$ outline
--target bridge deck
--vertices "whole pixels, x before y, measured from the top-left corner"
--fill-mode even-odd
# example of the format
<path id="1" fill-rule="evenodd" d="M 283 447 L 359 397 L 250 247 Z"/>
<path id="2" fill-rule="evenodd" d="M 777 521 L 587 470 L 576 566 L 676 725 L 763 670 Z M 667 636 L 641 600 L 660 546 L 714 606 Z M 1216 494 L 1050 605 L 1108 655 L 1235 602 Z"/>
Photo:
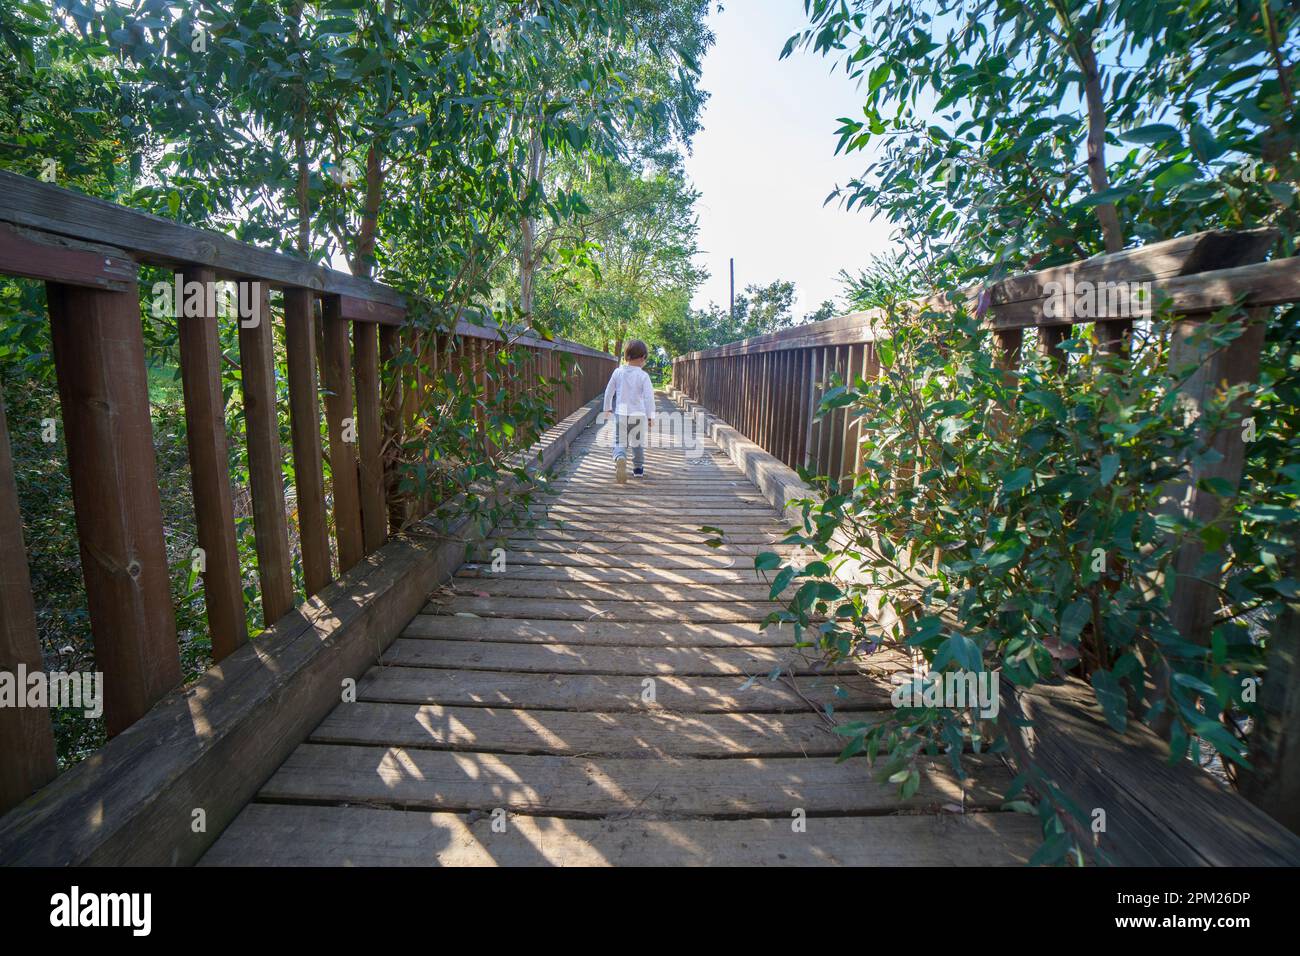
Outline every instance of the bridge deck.
<path id="1" fill-rule="evenodd" d="M 760 630 L 759 623 L 774 607 L 752 569 L 752 555 L 778 541 L 784 523 L 743 474 L 710 443 L 693 459 L 680 447 L 647 451 L 648 477 L 614 485 L 606 432 L 592 428 L 577 440 L 550 497 L 534 511 L 541 524 L 510 531 L 505 572 L 466 563 L 358 683 L 358 701 L 340 704 L 287 760 L 208 852 L 203 864 L 661 864 L 694 863 L 1002 864 L 1024 862 L 1038 842 L 1036 819 L 998 810 L 1009 776 L 995 757 L 975 760 L 976 776 L 961 784 L 943 761 L 929 767 L 917 795 L 904 803 L 892 785 L 875 782 L 864 759 L 835 762 L 843 741 L 816 707 L 832 701 L 837 720 L 888 707 L 887 665 L 874 674 L 821 674 L 793 646 L 790 631 Z M 725 528 L 727 547 L 707 548 L 701 524 Z"/>

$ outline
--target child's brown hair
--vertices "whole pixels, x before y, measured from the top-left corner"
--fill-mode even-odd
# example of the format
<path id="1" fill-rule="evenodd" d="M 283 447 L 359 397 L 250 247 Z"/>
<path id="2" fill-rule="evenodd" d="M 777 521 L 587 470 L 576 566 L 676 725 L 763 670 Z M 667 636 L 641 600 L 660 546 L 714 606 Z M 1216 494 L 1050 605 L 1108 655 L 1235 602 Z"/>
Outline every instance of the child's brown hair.
<path id="1" fill-rule="evenodd" d="M 627 343 L 625 349 L 625 358 L 628 362 L 646 358 L 648 353 L 647 345 L 643 341 L 634 339 Z"/>

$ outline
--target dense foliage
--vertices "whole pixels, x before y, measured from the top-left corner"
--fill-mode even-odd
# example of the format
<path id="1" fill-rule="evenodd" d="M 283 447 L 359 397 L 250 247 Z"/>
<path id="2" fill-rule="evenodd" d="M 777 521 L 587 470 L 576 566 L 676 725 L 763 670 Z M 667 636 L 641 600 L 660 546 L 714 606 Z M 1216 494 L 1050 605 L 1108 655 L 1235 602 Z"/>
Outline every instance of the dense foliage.
<path id="1" fill-rule="evenodd" d="M 798 590 L 780 618 L 794 622 L 832 659 L 898 648 L 921 654 L 930 672 L 996 670 L 1018 686 L 1073 673 L 1090 682 L 1105 717 L 1117 731 L 1142 719 L 1169 737 L 1173 759 L 1215 752 L 1234 783 L 1248 782 L 1252 753 L 1267 740 L 1254 689 L 1290 651 L 1270 645 L 1269 632 L 1286 602 L 1300 597 L 1294 571 L 1300 467 L 1295 426 L 1300 380 L 1295 307 L 1269 314 L 1259 383 L 1213 391 L 1196 422 L 1186 417 L 1178 392 L 1200 364 L 1244 334 L 1247 315 L 1231 308 L 1204 323 L 1184 350 L 1171 354 L 1172 316 L 1160 311 L 1139 323 L 1119 353 L 1100 348 L 1093 325 L 1077 325 L 1062 347 L 1066 360 L 1034 359 L 1034 335 L 1026 336 L 1022 372 L 1009 376 L 977 306 L 938 311 L 914 304 L 921 295 L 948 297 L 1014 272 L 1209 228 L 1273 227 L 1278 257 L 1295 254 L 1299 125 L 1292 72 L 1300 45 L 1300 18 L 1284 2 L 925 0 L 807 1 L 811 27 L 788 43 L 837 57 L 866 90 L 863 116 L 840 119 L 840 148 L 876 150 L 865 174 L 835 194 L 894 223 L 903 254 L 843 277 L 853 306 L 880 309 L 879 377 L 838 384 L 823 397 L 822 412 L 845 406 L 860 428 L 862 465 L 848 490 L 826 487 L 823 502 L 805 502 L 806 521 L 789 539 L 812 549 L 812 558 L 785 564 L 769 553 L 757 565 L 776 573 L 773 594 L 793 581 Z M 1006 748 L 1006 736 L 962 709 L 917 704 L 878 722 L 846 725 L 846 755 L 866 751 L 906 794 L 918 787 L 917 758 L 942 753 L 960 768 L 963 751 Z M 1051 782 L 1023 767 L 1007 800 L 1027 812 L 1036 796 L 1046 839 L 1036 861 L 1082 860 L 1092 809 L 1071 806 Z M 1221 478 L 1197 490 L 1217 496 L 1224 510 L 1215 520 L 1194 520 L 1172 503 L 1194 464 L 1217 460 L 1208 442 L 1223 428 L 1249 436 L 1241 494 Z M 1192 540 L 1206 552 L 1193 573 L 1219 583 L 1216 616 L 1204 632 L 1183 633 L 1171 621 L 1174 554 Z M 902 617 L 884 629 L 876 619 L 886 605 Z"/>
<path id="2" fill-rule="evenodd" d="M 699 126 L 699 58 L 713 40 L 704 23 L 705 1 L 481 0 L 450 5 L 419 0 L 218 0 L 181 4 L 147 0 L 25 2 L 0 7 L 0 167 L 384 281 L 409 293 L 415 327 L 399 354 L 394 379 L 420 388 L 418 403 L 389 448 L 411 519 L 452 500 L 488 525 L 519 503 L 484 494 L 512 470 L 510 455 L 549 425 L 546 395 L 565 380 L 538 381 L 530 391 L 503 387 L 520 379 L 522 355 L 503 332 L 500 349 L 471 373 L 464 353 L 433 348 L 457 317 L 527 326 L 551 336 L 548 320 L 520 290 L 536 274 L 605 254 L 584 232 L 583 217 L 618 182 L 641 183 L 642 155 L 674 156 Z M 93 659 L 59 430 L 45 442 L 40 422 L 59 419 L 42 289 L 37 284 L 0 280 L 0 362 L 46 657 L 50 667 L 87 668 Z M 151 377 L 157 463 L 186 674 L 199 673 L 210 661 L 201 588 L 188 554 L 194 543 L 174 319 L 142 313 Z M 261 629 L 235 323 L 221 325 L 231 470 L 250 629 Z M 58 728 L 60 759 L 73 761 L 97 745 L 103 731 L 77 718 Z M 282 442 L 289 443 L 282 328 L 276 323 Z M 171 275 L 147 268 L 140 278 L 146 306 L 151 283 Z M 296 529 L 292 466 L 286 462 L 290 527 Z M 691 200 L 680 181 L 665 177 L 665 187 Z M 557 234 L 540 249 L 543 221 Z M 564 180 L 552 170 L 584 171 Z"/>

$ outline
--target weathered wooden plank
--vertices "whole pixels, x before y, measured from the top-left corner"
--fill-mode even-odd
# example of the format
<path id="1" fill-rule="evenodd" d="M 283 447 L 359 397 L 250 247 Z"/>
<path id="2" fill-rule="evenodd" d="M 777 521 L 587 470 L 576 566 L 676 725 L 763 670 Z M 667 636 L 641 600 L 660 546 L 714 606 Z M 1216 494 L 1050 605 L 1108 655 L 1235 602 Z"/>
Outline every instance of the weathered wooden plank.
<path id="1" fill-rule="evenodd" d="M 635 711 L 660 709 L 678 712 L 807 712 L 811 707 L 832 704 L 836 712 L 883 708 L 889 705 L 889 687 L 880 680 L 864 677 L 836 681 L 828 677 L 795 677 L 801 693 L 794 692 L 785 679 L 775 682 L 737 677 L 692 678 L 591 675 L 556 675 L 468 672 L 395 666 L 372 668 L 358 684 L 358 700 L 404 703 L 429 703 L 466 706 L 500 706 L 548 710 Z M 653 702 L 643 699 L 652 687 L 655 698 Z"/>
<path id="2" fill-rule="evenodd" d="M 392 327 L 400 327 L 405 321 L 406 310 L 402 306 L 349 295 L 340 295 L 340 316 L 349 321 L 384 325 Z"/>
<path id="3" fill-rule="evenodd" d="M 1086 843 L 1096 839 L 1109 860 L 1124 865 L 1163 866 L 1300 865 L 1300 838 L 1186 760 L 1170 766 L 1168 746 L 1146 726 L 1131 720 L 1125 735 L 1116 734 L 1103 719 L 1090 687 L 1073 680 L 1061 686 L 1041 685 L 1021 693 L 1003 692 L 1003 723 L 1007 726 L 1018 720 L 1029 722 L 1010 734 L 1020 761 L 1028 759 L 1088 814 L 1098 808 L 1105 811 L 1106 832 L 1079 834 Z"/>
<path id="4" fill-rule="evenodd" d="M 629 500 L 629 493 L 607 485 L 599 490 L 565 489 L 560 494 L 538 494 L 533 500 L 542 508 L 569 504 L 583 507 L 598 513 Z M 761 510 L 768 510 L 770 506 L 751 484 L 745 493 L 715 493 L 702 489 L 682 489 L 682 493 L 689 494 L 692 505 L 722 509 L 749 510 L 752 505 Z M 632 491 L 640 491 L 640 486 L 634 483 Z"/>
<path id="5" fill-rule="evenodd" d="M 567 523 L 562 527 L 517 528 L 504 527 L 492 535 L 495 540 L 554 542 L 567 542 L 578 546 L 585 542 L 602 543 L 648 544 L 667 549 L 677 545 L 697 546 L 707 539 L 716 537 L 715 532 L 704 532 L 697 528 L 689 531 L 665 530 L 657 529 L 647 531 L 627 530 L 620 528 L 600 526 L 577 528 Z M 732 531 L 724 527 L 723 541 L 727 544 L 772 545 L 771 550 L 780 550 L 774 547 L 782 541 L 783 535 L 780 531 Z"/>
<path id="6" fill-rule="evenodd" d="M 684 465 L 681 460 L 673 461 L 667 458 L 656 460 L 647 456 L 647 473 L 643 478 L 622 490 L 630 493 L 642 488 L 652 489 L 662 487 L 672 489 L 681 489 L 698 487 L 732 489 L 743 486 L 744 475 L 738 475 L 734 469 L 723 469 L 703 459 L 687 459 L 690 464 Z M 563 486 L 611 489 L 612 466 L 602 453 L 599 466 L 579 468 L 556 482 Z M 690 467 L 690 478 L 678 477 L 684 467 Z"/>
<path id="7" fill-rule="evenodd" d="M 332 578 L 323 471 L 323 458 L 320 434 L 320 408 L 318 396 L 316 336 L 313 295 L 305 290 L 286 289 L 284 295 L 284 311 L 287 369 L 299 536 L 305 588 L 308 597 L 322 591 Z"/>
<path id="8" fill-rule="evenodd" d="M 619 646 L 724 646 L 745 645 L 790 646 L 794 641 L 791 629 L 774 626 L 763 629 L 753 622 L 676 623 L 593 621 L 534 620 L 518 618 L 481 618 L 420 614 L 413 618 L 403 631 L 402 636 L 476 641 L 555 642 L 574 644 L 607 644 Z"/>
<path id="9" fill-rule="evenodd" d="M 146 367 L 137 292 L 112 293 L 49 283 L 47 296 L 79 544 L 97 663 L 104 676 L 104 714 L 110 735 L 124 731 L 181 679 L 152 435 Z"/>
<path id="10" fill-rule="evenodd" d="M 43 670 L 43 660 L 39 641 L 8 429 L 2 393 L 0 389 L 0 672 L 16 675 L 21 667 L 31 674 Z M 0 766 L 0 816 L 54 777 L 57 771 L 50 713 L 46 708 L 6 706 L 0 709 L 0 753 L 5 754 Z"/>
<path id="11" fill-rule="evenodd" d="M 998 808 L 1011 778 L 996 758 L 968 757 L 974 776 L 965 785 L 955 780 L 946 762 L 923 761 L 920 787 L 911 801 L 900 800 L 895 786 L 874 782 L 865 758 L 839 763 L 832 758 L 741 758 L 722 761 L 667 758 L 659 760 L 612 758 L 592 759 L 544 755 L 468 754 L 412 749 L 304 744 L 295 750 L 259 793 L 260 800 L 357 802 L 390 807 L 490 811 L 496 807 L 527 814 L 601 817 L 619 813 L 670 814 L 677 816 L 790 816 L 797 808 L 809 813 L 882 813 L 907 809 L 937 811 L 947 803 L 969 810 Z"/>
<path id="12" fill-rule="evenodd" d="M 632 866 L 907 866 L 976 867 L 1025 864 L 1041 841 L 1035 818 L 1012 813 L 945 814 L 941 816 L 810 817 L 805 833 L 795 834 L 787 817 L 732 820 L 592 820 L 510 816 L 505 833 L 493 832 L 491 817 L 470 818 L 460 814 L 379 809 L 251 804 L 204 858 L 203 866 Z"/>
<path id="13" fill-rule="evenodd" d="M 1258 376 L 1267 320 L 1266 316 L 1255 311 L 1242 334 L 1221 349 L 1204 343 L 1204 323 L 1192 318 L 1175 321 L 1169 351 L 1170 373 L 1185 377 L 1178 395 L 1188 419 L 1217 454 L 1217 461 L 1204 456 L 1190 466 L 1184 480 L 1170 484 L 1168 504 L 1196 522 L 1224 527 L 1233 518 L 1229 511 L 1241 478 L 1245 449 L 1240 422 L 1210 434 L 1201 418 L 1207 405 L 1222 388 L 1253 383 Z M 1169 618 L 1186 640 L 1208 646 L 1218 607 L 1218 580 L 1199 568 L 1207 550 L 1200 535 L 1191 535 L 1181 545 L 1170 568 L 1176 577 Z M 1206 483 L 1221 484 L 1225 482 L 1234 492 L 1221 496 L 1207 489 Z M 1244 400 L 1237 402 L 1234 410 L 1243 418 L 1250 412 Z"/>
<path id="14" fill-rule="evenodd" d="M 454 591 L 465 596 L 543 598 L 556 599 L 683 602 L 768 601 L 770 591 L 769 586 L 761 583 L 731 584 L 710 584 L 702 582 L 679 584 L 660 583 L 578 582 L 555 579 L 545 580 L 518 579 L 508 572 L 482 578 L 458 578 L 453 581 Z"/>
<path id="15" fill-rule="evenodd" d="M 598 600 L 581 600 L 514 598 L 482 598 L 470 596 L 457 596 L 446 600 L 434 599 L 425 609 L 426 613 L 469 613 L 481 616 L 511 617 L 522 616 L 537 619 L 553 618 L 577 620 L 587 620 L 597 617 L 613 620 L 710 621 L 760 621 L 783 606 L 769 601 L 695 602 L 674 602 L 669 606 L 646 602 Z"/>
<path id="16" fill-rule="evenodd" d="M 744 486 L 730 484 L 741 479 L 733 471 L 720 469 L 710 464 L 683 466 L 681 459 L 646 457 L 646 474 L 638 480 L 616 488 L 613 482 L 613 465 L 602 451 L 599 455 L 600 464 L 593 467 L 584 467 L 573 472 L 568 487 L 585 486 L 594 489 L 604 489 L 613 493 L 623 490 L 625 496 L 638 495 L 661 486 L 680 490 L 688 488 L 735 490 Z M 680 473 L 683 467 L 691 467 L 690 480 L 672 477 L 676 473 Z"/>
<path id="17" fill-rule="evenodd" d="M 774 672 L 816 675 L 826 669 L 793 648 L 754 647 L 711 649 L 695 647 L 624 648 L 596 645 L 574 645 L 559 643 L 486 643 L 402 637 L 393 643 L 381 659 L 381 664 L 394 666 L 552 674 L 574 674 L 707 676 L 712 675 L 769 675 Z M 897 654 L 873 654 L 872 662 L 879 670 L 910 670 L 912 663 Z"/>
<path id="18" fill-rule="evenodd" d="M 0 223 L 0 274 L 59 282 L 66 285 L 82 286 L 107 291 L 124 292 L 136 287 L 138 267 L 117 248 L 98 246 Z"/>
<path id="19" fill-rule="evenodd" d="M 748 756 L 837 756 L 846 744 L 843 736 L 833 733 L 823 716 L 812 713 L 772 714 L 727 714 L 615 713 L 520 710 L 504 708 L 454 707 L 359 702 L 336 707 L 309 739 L 318 743 L 405 747 L 498 753 L 549 753 L 576 756 L 674 756 L 715 757 Z M 868 712 L 854 718 L 869 721 L 883 718 Z"/>
<path id="20" fill-rule="evenodd" d="M 708 568 L 753 570 L 753 559 L 744 555 L 704 555 L 679 557 L 663 555 L 602 555 L 598 563 L 605 567 L 659 569 L 704 569 Z M 529 564 L 538 564 L 554 566 L 589 566 L 595 562 L 592 555 L 558 552 L 532 553 L 507 550 L 504 555 L 507 567 Z"/>
<path id="21" fill-rule="evenodd" d="M 1239 793 L 1295 833 L 1300 833 L 1300 601 L 1293 597 L 1287 601 L 1271 627 L 1268 644 L 1266 677 L 1259 695 L 1259 714 L 1249 736 L 1251 770 L 1240 769 Z M 1300 554 L 1292 559 L 1291 576 L 1300 580 Z"/>
<path id="22" fill-rule="evenodd" d="M 1269 230 L 1253 230 L 1232 248 L 1221 250 L 1223 257 L 1216 262 L 1210 257 L 1215 254 L 1208 246 L 1175 269 L 1162 269 L 1159 273 L 1127 272 L 1117 267 L 1087 275 L 1081 267 L 1075 274 L 1075 280 L 1140 282 L 1149 281 L 1153 308 L 1166 305 L 1176 314 L 1206 313 L 1240 303 L 1246 306 L 1267 306 L 1300 300 L 1300 265 L 1293 258 L 1260 263 L 1254 261 L 1266 253 L 1273 240 Z M 1046 297 L 1040 296 L 1004 305 L 995 305 L 985 318 L 996 329 L 1013 329 L 1070 322 L 1070 317 L 1043 317 L 1043 307 Z M 1131 325 L 1130 319 L 1101 323 L 1113 326 Z M 1059 277 L 1070 267 L 1061 267 L 1053 274 Z M 1075 323 L 1090 320 L 1074 318 Z M 1230 240 L 1234 234 L 1222 234 Z"/>
<path id="23" fill-rule="evenodd" d="M 264 624 L 269 626 L 293 609 L 294 594 L 285 505 L 275 372 L 274 344 L 268 287 L 262 284 L 260 294 L 260 317 L 255 324 L 241 319 L 239 331 L 240 360 L 255 538 Z"/>
<path id="24" fill-rule="evenodd" d="M 790 526 L 790 522 L 770 517 L 734 518 L 719 521 L 715 525 L 699 517 L 676 520 L 656 518 L 653 522 L 638 520 L 633 516 L 624 515 L 605 518 L 551 518 L 539 517 L 533 520 L 521 515 L 516 521 L 503 524 L 501 529 L 507 533 L 513 530 L 533 531 L 552 530 L 564 532 L 577 531 L 589 531 L 624 534 L 629 533 L 652 534 L 656 532 L 672 535 L 694 535 L 698 540 L 711 535 L 700 530 L 707 526 L 720 527 L 725 535 L 765 533 L 782 535 Z"/>
<path id="25" fill-rule="evenodd" d="M 177 316 L 181 373 L 185 404 L 186 434 L 198 542 L 203 554 L 203 594 L 214 660 L 218 662 L 247 640 L 242 576 L 240 572 L 230 477 L 223 388 L 221 376 L 223 360 L 217 314 L 198 316 Z M 195 282 L 206 288 L 217 280 L 214 271 L 197 267 L 183 273 L 183 283 Z"/>
<path id="26" fill-rule="evenodd" d="M 794 546 L 768 543 L 754 544 L 735 544 L 728 542 L 715 547 L 703 543 L 707 536 L 702 534 L 695 545 L 678 542 L 663 544 L 641 542 L 623 542 L 615 540 L 550 541 L 519 537 L 492 540 L 483 545 L 504 544 L 511 551 L 540 558 L 549 554 L 569 554 L 589 556 L 593 562 L 601 562 L 606 555 L 647 556 L 705 557 L 720 555 L 742 557 L 752 557 L 763 552 L 769 552 L 788 555 L 794 552 Z M 484 552 L 481 547 L 478 553 L 482 561 Z M 608 537 L 616 537 L 611 533 Z"/>
<path id="27" fill-rule="evenodd" d="M 1294 275 L 1295 265 L 1246 266 L 1267 252 L 1277 234 L 1269 228 L 1234 232 L 1203 232 L 1124 250 L 1005 279 L 988 289 L 991 306 L 986 318 L 994 328 L 1023 328 L 1043 323 L 1042 308 L 1048 282 L 1064 282 L 1071 276 L 1076 282 L 1151 281 L 1157 297 L 1170 296 L 1177 312 L 1211 311 L 1237 301 L 1233 293 L 1255 295 L 1248 304 L 1265 305 L 1296 301 L 1300 280 Z M 879 312 L 860 312 L 759 336 L 678 357 L 677 364 L 730 356 L 752 356 L 777 350 L 838 346 L 872 342 L 881 336 Z M 1231 266 L 1251 270 L 1217 282 L 1206 282 L 1193 273 L 1207 273 L 1207 267 L 1224 270 Z M 976 287 L 964 293 L 970 307 L 984 290 Z M 947 303 L 931 300 L 916 303 L 918 307 L 949 308 Z"/>
<path id="28" fill-rule="evenodd" d="M 513 580 L 610 582 L 687 584 L 693 582 L 713 584 L 753 584 L 763 581 L 762 577 L 752 569 L 675 569 L 653 568 L 618 568 L 598 566 L 564 565 L 521 565 L 502 572 L 494 572 L 486 565 L 467 563 L 458 570 L 456 577 L 468 579 L 495 578 L 505 575 Z"/>
<path id="29" fill-rule="evenodd" d="M 752 489 L 750 482 L 741 475 L 729 476 L 707 477 L 689 480 L 680 480 L 670 477 L 671 471 L 658 474 L 651 472 L 637 482 L 630 490 L 639 494 L 644 490 L 648 495 L 663 493 L 677 495 L 714 495 L 734 493 L 749 493 Z M 609 474 L 593 478 L 562 478 L 549 482 L 545 490 L 561 494 L 577 494 L 585 501 L 590 495 L 593 500 L 599 500 L 601 496 L 613 498 L 627 497 L 628 489 L 612 486 Z"/>

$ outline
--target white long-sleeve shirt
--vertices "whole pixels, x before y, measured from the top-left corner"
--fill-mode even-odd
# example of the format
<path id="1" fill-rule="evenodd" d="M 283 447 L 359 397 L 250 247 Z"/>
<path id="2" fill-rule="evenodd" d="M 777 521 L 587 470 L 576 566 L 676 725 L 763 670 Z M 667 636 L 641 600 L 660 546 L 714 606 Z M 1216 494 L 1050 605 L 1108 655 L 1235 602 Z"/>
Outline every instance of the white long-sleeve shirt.
<path id="1" fill-rule="evenodd" d="M 612 373 L 605 391 L 603 410 L 612 411 L 617 415 L 643 415 L 650 419 L 654 417 L 655 405 L 652 382 L 647 373 L 640 367 L 629 365 L 622 365 Z"/>

